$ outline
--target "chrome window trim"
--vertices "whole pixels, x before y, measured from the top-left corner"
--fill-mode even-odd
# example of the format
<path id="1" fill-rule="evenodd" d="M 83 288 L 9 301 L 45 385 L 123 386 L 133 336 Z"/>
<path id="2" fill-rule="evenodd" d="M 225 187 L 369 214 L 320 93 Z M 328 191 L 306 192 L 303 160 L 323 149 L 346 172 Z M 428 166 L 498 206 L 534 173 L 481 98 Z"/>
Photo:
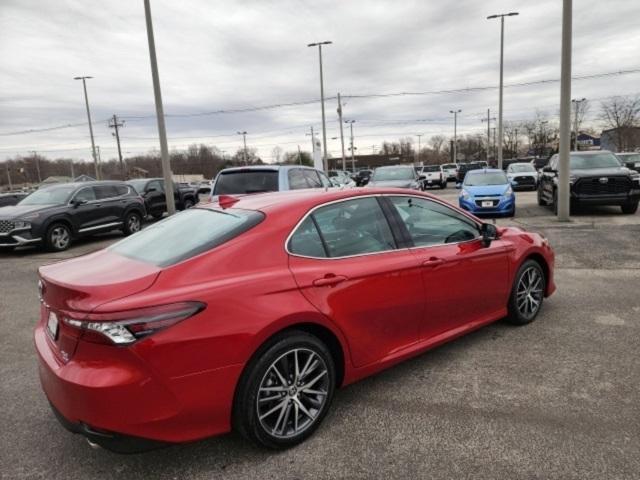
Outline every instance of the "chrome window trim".
<path id="1" fill-rule="evenodd" d="M 407 194 L 397 193 L 386 193 L 382 194 L 377 194 L 359 195 L 335 200 L 318 205 L 306 212 L 303 216 L 296 224 L 285 239 L 284 249 L 287 254 L 295 257 L 319 260 L 338 260 L 383 254 L 387 254 L 391 252 L 408 251 L 420 249 L 454 245 L 463 244 L 476 241 L 482 238 L 481 234 L 473 239 L 457 242 L 443 243 L 430 245 L 396 248 L 387 250 L 337 257 L 316 257 L 303 255 L 291 252 L 288 247 L 291 238 L 303 222 L 318 209 L 332 204 L 364 198 L 393 197 L 408 197 L 432 201 L 452 210 L 465 216 L 480 230 L 481 224 L 465 212 L 456 210 L 438 199 Z M 390 224 L 389 229 L 394 230 Z M 386 220 L 389 221 L 383 211 Z"/>

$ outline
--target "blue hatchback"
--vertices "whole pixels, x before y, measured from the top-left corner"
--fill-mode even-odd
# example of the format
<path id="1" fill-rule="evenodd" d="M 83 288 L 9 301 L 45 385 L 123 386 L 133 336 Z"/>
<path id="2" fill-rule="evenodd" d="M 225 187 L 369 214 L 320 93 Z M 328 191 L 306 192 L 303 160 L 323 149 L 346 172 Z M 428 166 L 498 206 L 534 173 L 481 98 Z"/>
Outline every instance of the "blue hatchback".
<path id="1" fill-rule="evenodd" d="M 459 203 L 460 207 L 477 215 L 494 215 L 515 216 L 515 196 L 511 184 L 506 175 L 502 170 L 496 169 L 483 169 L 481 170 L 470 170 L 465 176 L 459 198 Z"/>

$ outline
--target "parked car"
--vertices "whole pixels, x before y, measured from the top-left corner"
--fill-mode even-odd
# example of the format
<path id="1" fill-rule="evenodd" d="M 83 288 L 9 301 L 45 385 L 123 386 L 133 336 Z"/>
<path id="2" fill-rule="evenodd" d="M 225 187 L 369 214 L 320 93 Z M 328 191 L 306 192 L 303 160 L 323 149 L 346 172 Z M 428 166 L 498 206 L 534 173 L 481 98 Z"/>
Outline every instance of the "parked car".
<path id="1" fill-rule="evenodd" d="M 164 183 L 164 178 L 147 178 L 143 179 L 133 179 L 126 182 L 133 187 L 144 200 L 147 213 L 156 219 L 161 218 L 167 210 Z M 189 186 L 184 186 L 174 183 L 173 185 L 175 205 L 176 209 L 183 210 L 193 207 L 199 200 L 195 189 Z"/>
<path id="2" fill-rule="evenodd" d="M 212 202 L 218 195 L 232 195 L 294 190 L 310 188 L 328 188 L 333 186 L 325 173 L 310 167 L 295 165 L 263 165 L 228 168 L 220 171 L 213 182 L 210 198 Z"/>
<path id="3" fill-rule="evenodd" d="M 623 153 L 617 153 L 616 156 L 620 161 L 622 165 L 632 170 L 640 171 L 640 152 L 627 152 Z"/>
<path id="4" fill-rule="evenodd" d="M 514 217 L 516 206 L 515 197 L 512 186 L 508 179 L 506 174 L 501 169 L 483 169 L 469 171 L 465 177 L 459 197 L 459 203 L 460 207 L 477 215 L 499 215 Z"/>
<path id="5" fill-rule="evenodd" d="M 622 166 L 616 156 L 611 152 L 603 150 L 598 151 L 570 152 L 570 208 L 588 205 L 601 205 L 620 206 L 624 214 L 633 214 L 637 211 L 640 200 L 640 174 Z M 550 206 L 556 214 L 558 203 L 557 199 L 558 169 L 559 155 L 555 154 L 551 158 L 548 166 L 543 168 L 538 187 L 538 204 Z"/>
<path id="6" fill-rule="evenodd" d="M 479 163 L 481 162 L 470 162 L 468 163 L 464 163 L 458 164 L 456 183 L 458 188 L 461 186 L 468 171 L 486 168 L 485 162 Z"/>
<path id="7" fill-rule="evenodd" d="M 376 168 L 367 186 L 371 188 L 376 187 L 385 187 L 406 188 L 416 190 L 420 190 L 424 189 L 423 184 L 413 166 L 386 166 Z"/>
<path id="8" fill-rule="evenodd" d="M 458 163 L 448 163 L 441 165 L 441 166 L 446 175 L 446 180 L 449 181 L 455 181 L 457 176 L 458 167 Z"/>
<path id="9" fill-rule="evenodd" d="M 348 172 L 341 170 L 329 170 L 328 175 L 329 179 L 333 182 L 335 186 L 340 186 L 355 187 L 356 183 L 351 177 Z"/>
<path id="10" fill-rule="evenodd" d="M 363 169 L 358 171 L 357 171 L 355 176 L 356 186 L 365 186 L 369 181 L 373 172 L 373 170 L 367 169 Z"/>
<path id="11" fill-rule="evenodd" d="M 512 184 L 513 190 L 536 190 L 539 178 L 539 174 L 531 163 L 512 163 L 506 168 L 507 177 Z"/>
<path id="12" fill-rule="evenodd" d="M 427 188 L 436 186 L 442 189 L 446 188 L 447 184 L 446 175 L 442 169 L 440 165 L 429 165 L 421 168 L 421 171 L 419 172 L 419 176 L 425 189 Z"/>
<path id="13" fill-rule="evenodd" d="M 144 203 L 138 194 L 128 185 L 122 182 L 99 181 L 57 184 L 42 188 L 34 192 L 15 205 L 0 208 L 0 248 L 10 249 L 26 245 L 44 245 L 49 251 L 62 251 L 68 249 L 74 240 L 81 237 L 113 230 L 121 230 L 127 235 L 140 231 L 145 212 Z"/>
<path id="14" fill-rule="evenodd" d="M 533 159 L 532 158 L 531 163 L 538 172 L 540 170 L 547 166 L 549 162 L 549 158 L 545 158 L 537 157 Z"/>
<path id="15" fill-rule="evenodd" d="M 0 193 L 0 207 L 16 205 L 20 201 L 26 197 L 29 194 L 25 192 L 10 192 L 6 193 Z"/>
<path id="16" fill-rule="evenodd" d="M 39 268 L 41 312 L 34 334 L 42 387 L 57 418 L 65 427 L 106 448 L 117 451 L 129 451 L 171 443 L 188 442 L 234 430 L 263 447 L 282 449 L 296 445 L 312 435 L 327 415 L 335 390 L 504 317 L 518 326 L 534 321 L 546 297 L 554 292 L 554 254 L 546 239 L 535 233 L 485 223 L 433 196 L 416 191 L 400 195 L 396 189 L 318 189 L 224 198 L 177 214 L 101 251 Z"/>

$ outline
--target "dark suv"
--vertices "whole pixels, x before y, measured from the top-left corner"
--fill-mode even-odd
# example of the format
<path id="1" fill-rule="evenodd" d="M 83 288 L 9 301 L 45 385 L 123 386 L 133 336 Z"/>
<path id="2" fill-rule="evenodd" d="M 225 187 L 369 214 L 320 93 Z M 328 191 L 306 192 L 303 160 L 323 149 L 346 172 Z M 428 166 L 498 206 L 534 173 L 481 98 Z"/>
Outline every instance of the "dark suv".
<path id="1" fill-rule="evenodd" d="M 148 214 L 157 219 L 162 217 L 167 210 L 166 205 L 166 199 L 164 185 L 164 179 L 160 178 L 150 178 L 146 179 L 133 179 L 126 182 L 130 185 L 142 196 Z M 184 210 L 190 208 L 199 202 L 199 200 L 196 188 L 178 186 L 175 182 L 173 185 L 175 205 L 177 210 Z"/>
<path id="2" fill-rule="evenodd" d="M 121 230 L 127 235 L 139 231 L 145 214 L 144 204 L 133 188 L 122 182 L 103 182 L 85 182 L 58 184 L 37 190 L 15 205 L 0 208 L 0 248 L 10 249 L 18 246 L 29 245 L 43 245 L 52 252 L 66 250 L 75 238 L 117 229 Z"/>
<path id="3" fill-rule="evenodd" d="M 583 152 L 571 152 L 570 159 L 570 195 L 571 209 L 583 205 L 607 205 L 620 206 L 624 214 L 632 214 L 637 211 L 640 198 L 640 174 L 622 166 L 614 154 L 608 151 L 587 151 Z M 547 167 L 543 167 L 538 188 L 538 205 L 550 205 L 557 214 L 557 192 L 559 155 L 555 154 L 551 158 Z"/>

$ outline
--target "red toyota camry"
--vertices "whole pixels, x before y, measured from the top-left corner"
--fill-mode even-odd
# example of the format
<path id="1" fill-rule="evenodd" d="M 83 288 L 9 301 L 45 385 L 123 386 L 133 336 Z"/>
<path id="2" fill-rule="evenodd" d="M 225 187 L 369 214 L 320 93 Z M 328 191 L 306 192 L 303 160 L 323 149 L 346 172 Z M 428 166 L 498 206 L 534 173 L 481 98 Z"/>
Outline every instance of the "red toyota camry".
<path id="1" fill-rule="evenodd" d="M 518 326 L 535 320 L 545 297 L 554 292 L 554 253 L 545 238 L 517 228 L 496 228 L 428 194 L 398 189 L 341 190 L 337 191 L 304 190 L 239 197 L 220 196 L 220 201 L 179 213 L 101 251 L 40 268 L 41 318 L 34 332 L 42 386 L 56 416 L 69 430 L 85 435 L 91 442 L 115 451 L 135 451 L 167 443 L 191 441 L 234 430 L 266 447 L 283 448 L 299 443 L 313 433 L 327 413 L 335 390 L 503 317 Z"/>

